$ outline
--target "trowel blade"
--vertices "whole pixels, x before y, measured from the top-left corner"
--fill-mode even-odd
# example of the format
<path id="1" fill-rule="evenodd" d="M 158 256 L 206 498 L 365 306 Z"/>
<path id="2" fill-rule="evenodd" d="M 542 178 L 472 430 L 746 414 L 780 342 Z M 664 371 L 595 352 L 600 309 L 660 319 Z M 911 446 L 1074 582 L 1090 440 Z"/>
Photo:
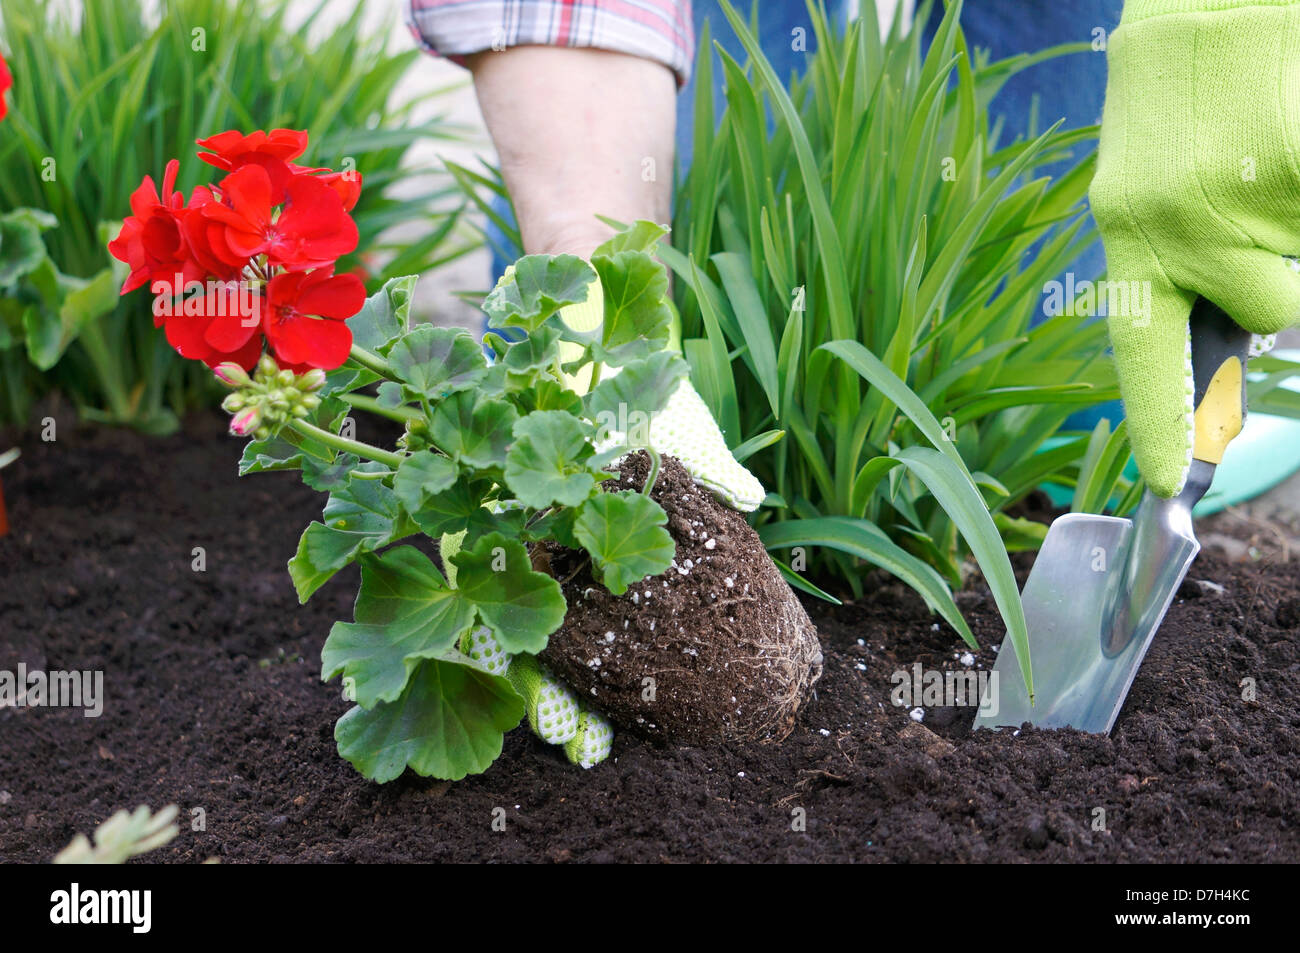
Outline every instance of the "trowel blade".
<path id="1" fill-rule="evenodd" d="M 1031 705 L 1012 640 L 1005 637 L 973 727 L 1019 727 L 1024 721 L 1043 728 L 1071 727 L 1092 733 L 1110 732 L 1153 637 L 1200 546 L 1191 531 L 1190 514 L 1169 512 L 1170 502 L 1147 496 L 1133 520 L 1071 513 L 1054 520 L 1021 595 L 1028 629 L 1035 695 Z"/>

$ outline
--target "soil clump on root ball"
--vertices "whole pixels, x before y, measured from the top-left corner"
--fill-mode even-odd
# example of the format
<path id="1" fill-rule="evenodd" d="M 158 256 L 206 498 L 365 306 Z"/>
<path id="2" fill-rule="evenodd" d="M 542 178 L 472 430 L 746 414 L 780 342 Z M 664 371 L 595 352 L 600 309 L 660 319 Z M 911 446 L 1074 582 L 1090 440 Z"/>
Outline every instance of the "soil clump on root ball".
<path id="1" fill-rule="evenodd" d="M 636 582 L 621 597 L 612 594 L 594 579 L 585 554 L 552 546 L 547 553 L 552 574 L 561 581 L 569 608 L 563 627 L 553 635 L 541 658 L 585 699 L 608 715 L 616 725 L 650 738 L 691 745 L 726 742 L 779 741 L 788 735 L 822 670 L 822 651 L 814 625 L 743 516 L 715 500 L 674 458 L 666 456 L 651 496 L 668 514 L 667 528 L 677 545 L 674 563 L 665 573 Z M 603 484 L 606 490 L 641 490 L 650 468 L 647 455 L 640 451 L 623 459 L 618 477 Z"/>

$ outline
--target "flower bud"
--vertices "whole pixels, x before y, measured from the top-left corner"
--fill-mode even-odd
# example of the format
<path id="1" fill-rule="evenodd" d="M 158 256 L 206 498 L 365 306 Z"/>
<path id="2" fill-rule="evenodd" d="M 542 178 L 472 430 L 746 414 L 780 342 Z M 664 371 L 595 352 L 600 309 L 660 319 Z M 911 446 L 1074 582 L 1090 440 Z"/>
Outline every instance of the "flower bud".
<path id="1" fill-rule="evenodd" d="M 246 386 L 252 381 L 246 371 L 239 364 L 232 362 L 224 362 L 213 368 L 213 373 L 220 382 L 226 386 L 233 389 Z"/>
<path id="2" fill-rule="evenodd" d="M 257 368 L 257 372 L 260 377 L 267 379 L 273 378 L 279 372 L 279 367 L 273 358 L 268 354 L 263 354 L 258 363 Z"/>
<path id="3" fill-rule="evenodd" d="M 278 372 L 275 383 L 281 387 L 288 387 L 294 384 L 295 376 L 291 370 L 286 369 Z"/>
<path id="4" fill-rule="evenodd" d="M 300 391 L 306 393 L 316 391 L 323 387 L 326 381 L 326 372 L 318 368 L 313 368 L 299 377 L 297 381 L 297 386 Z"/>
<path id="5" fill-rule="evenodd" d="M 246 397 L 240 393 L 231 393 L 225 397 L 221 405 L 224 410 L 232 414 L 237 412 L 244 408 L 247 403 Z"/>
<path id="6" fill-rule="evenodd" d="M 306 394 L 299 400 L 299 406 L 308 410 L 313 410 L 320 406 L 320 397 L 315 394 Z"/>
<path id="7" fill-rule="evenodd" d="M 230 424 L 230 432 L 237 436 L 247 436 L 258 428 L 261 422 L 261 415 L 258 407 L 254 406 L 242 410 L 233 417 Z"/>

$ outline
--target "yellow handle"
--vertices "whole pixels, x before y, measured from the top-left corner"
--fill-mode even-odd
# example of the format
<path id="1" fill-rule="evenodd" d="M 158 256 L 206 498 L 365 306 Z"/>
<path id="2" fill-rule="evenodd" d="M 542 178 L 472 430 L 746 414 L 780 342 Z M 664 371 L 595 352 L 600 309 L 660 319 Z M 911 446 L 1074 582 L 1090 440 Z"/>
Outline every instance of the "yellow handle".
<path id="1" fill-rule="evenodd" d="M 1216 371 L 1194 415 L 1195 431 L 1193 457 L 1198 460 L 1218 465 L 1228 445 L 1241 431 L 1244 417 L 1242 402 L 1244 367 L 1236 355 L 1225 360 Z"/>

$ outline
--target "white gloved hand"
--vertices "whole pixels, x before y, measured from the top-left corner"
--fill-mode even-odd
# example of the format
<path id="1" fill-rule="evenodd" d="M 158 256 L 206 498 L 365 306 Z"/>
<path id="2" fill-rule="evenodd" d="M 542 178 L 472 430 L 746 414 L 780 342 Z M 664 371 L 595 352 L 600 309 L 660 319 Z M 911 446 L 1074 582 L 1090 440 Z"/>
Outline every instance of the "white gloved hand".
<path id="1" fill-rule="evenodd" d="M 648 436 L 650 444 L 657 452 L 675 457 L 699 484 L 705 487 L 722 503 L 741 512 L 750 512 L 758 508 L 766 494 L 761 484 L 731 453 L 717 424 L 705 403 L 688 379 L 683 379 L 664 407 L 651 418 Z M 560 318 L 575 331 L 590 331 L 599 327 L 603 319 L 603 290 L 598 276 L 588 287 L 588 299 L 581 304 L 567 306 L 560 311 Z M 572 375 L 565 374 L 566 385 L 584 395 L 590 386 L 591 366 L 585 366 Z M 582 353 L 579 345 L 561 342 L 561 361 L 574 360 Z M 604 368 L 603 377 L 614 377 L 621 368 Z M 611 446 L 622 440 L 623 434 L 612 434 Z M 679 338 L 679 331 L 675 328 L 670 340 Z"/>

